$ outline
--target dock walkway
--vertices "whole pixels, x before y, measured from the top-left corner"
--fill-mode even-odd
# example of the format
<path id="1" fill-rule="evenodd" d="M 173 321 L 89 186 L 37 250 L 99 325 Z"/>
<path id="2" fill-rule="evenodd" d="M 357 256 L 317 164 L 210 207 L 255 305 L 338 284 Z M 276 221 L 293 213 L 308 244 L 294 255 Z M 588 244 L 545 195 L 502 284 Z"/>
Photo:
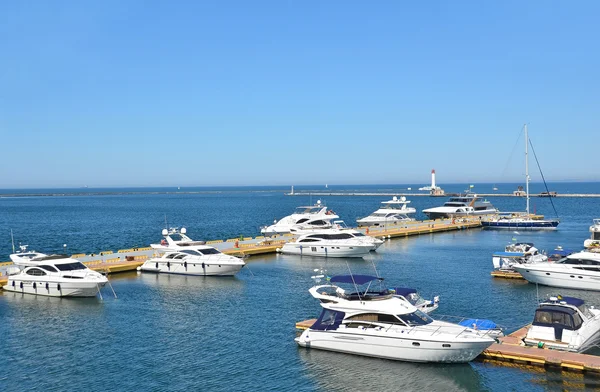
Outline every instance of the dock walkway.
<path id="1" fill-rule="evenodd" d="M 481 227 L 480 219 L 464 218 L 462 219 L 448 219 L 420 221 L 410 221 L 399 224 L 390 224 L 382 226 L 363 228 L 358 229 L 367 235 L 385 239 L 468 229 Z M 150 247 L 137 248 L 123 249 L 116 252 L 110 251 L 88 254 L 75 254 L 71 256 L 85 264 L 91 269 L 108 274 L 123 272 L 134 271 L 149 258 L 159 255 Z M 287 242 L 293 241 L 298 237 L 291 234 L 284 234 L 270 237 L 258 236 L 253 238 L 241 236 L 233 239 L 207 241 L 206 244 L 212 246 L 226 254 L 242 257 L 264 254 L 274 253 Z M 9 262 L 0 263 L 0 286 L 5 285 L 7 280 L 6 271 L 13 263 Z"/>

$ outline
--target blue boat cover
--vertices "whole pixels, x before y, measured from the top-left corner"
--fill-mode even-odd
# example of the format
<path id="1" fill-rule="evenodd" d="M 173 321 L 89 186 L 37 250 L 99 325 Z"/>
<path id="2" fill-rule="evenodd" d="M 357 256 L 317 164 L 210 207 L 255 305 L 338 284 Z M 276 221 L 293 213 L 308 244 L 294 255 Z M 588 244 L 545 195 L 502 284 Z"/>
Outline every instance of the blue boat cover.
<path id="1" fill-rule="evenodd" d="M 416 293 L 417 291 L 416 289 L 410 288 L 396 287 L 391 290 L 394 290 L 396 295 L 406 296 L 413 293 Z"/>
<path id="2" fill-rule="evenodd" d="M 475 328 L 479 330 L 487 330 L 497 328 L 497 326 L 494 322 L 490 320 L 480 319 L 466 319 L 460 322 L 459 321 L 459 325 L 466 327 L 473 328 Z"/>
<path id="3" fill-rule="evenodd" d="M 567 304 L 572 305 L 578 307 L 584 304 L 584 300 L 573 297 L 559 296 L 561 295 L 557 296 L 557 297 L 559 301 L 565 301 Z"/>
<path id="4" fill-rule="evenodd" d="M 340 283 L 355 283 L 360 285 L 376 280 L 382 280 L 384 279 L 376 276 L 362 275 L 342 275 L 338 276 L 334 276 L 330 278 L 330 282 L 335 283 L 339 282 Z"/>
<path id="5" fill-rule="evenodd" d="M 503 257 L 523 257 L 524 255 L 524 253 L 520 252 L 496 252 L 492 255 L 494 256 Z"/>

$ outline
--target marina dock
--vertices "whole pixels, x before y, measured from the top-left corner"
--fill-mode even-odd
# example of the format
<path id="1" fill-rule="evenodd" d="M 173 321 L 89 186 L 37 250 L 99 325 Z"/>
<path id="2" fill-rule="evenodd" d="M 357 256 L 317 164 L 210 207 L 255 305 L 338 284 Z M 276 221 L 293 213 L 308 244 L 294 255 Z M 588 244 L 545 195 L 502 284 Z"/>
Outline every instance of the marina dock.
<path id="1" fill-rule="evenodd" d="M 529 324 L 512 333 L 498 339 L 499 343 L 494 343 L 480 355 L 477 359 L 485 362 L 491 361 L 500 365 L 517 364 L 532 366 L 542 367 L 546 369 L 558 369 L 567 371 L 571 371 L 591 373 L 600 376 L 600 357 L 592 355 L 569 352 L 565 352 L 543 348 L 525 346 L 521 345 L 522 339 L 526 336 Z M 296 329 L 302 331 L 307 329 L 315 323 L 318 319 L 309 319 L 295 323 Z"/>
<path id="2" fill-rule="evenodd" d="M 327 196 L 395 196 L 418 197 L 443 197 L 458 196 L 458 193 L 449 193 L 433 195 L 429 193 L 422 193 L 400 192 L 391 193 L 387 192 L 383 193 L 375 192 L 296 192 L 292 193 L 286 193 L 287 196 L 320 196 L 318 197 Z M 600 194 L 556 194 L 551 197 L 568 198 L 600 198 Z M 524 195 L 516 195 L 512 193 L 477 193 L 475 192 L 479 198 L 488 197 L 519 197 L 524 198 Z M 549 197 L 541 195 L 531 194 L 531 198 L 540 197 Z"/>
<path id="3" fill-rule="evenodd" d="M 490 273 L 491 276 L 495 278 L 512 279 L 517 279 L 524 280 L 523 276 L 518 272 L 514 271 L 507 271 L 495 270 Z"/>
<path id="4" fill-rule="evenodd" d="M 447 219 L 420 221 L 409 221 L 404 223 L 358 229 L 367 235 L 385 239 L 468 229 L 481 227 L 480 219 L 466 218 L 460 219 Z M 150 247 L 143 247 L 118 250 L 117 252 L 110 251 L 88 254 L 75 254 L 71 256 L 96 271 L 106 274 L 134 271 L 148 259 L 155 256 L 155 250 Z M 260 236 L 254 237 L 242 237 L 224 240 L 215 240 L 207 241 L 206 244 L 214 247 L 225 254 L 242 257 L 274 253 L 287 242 L 293 241 L 298 237 L 291 234 L 285 234 L 269 237 Z M 0 263 L 0 286 L 5 285 L 7 281 L 6 270 L 13 262 Z"/>

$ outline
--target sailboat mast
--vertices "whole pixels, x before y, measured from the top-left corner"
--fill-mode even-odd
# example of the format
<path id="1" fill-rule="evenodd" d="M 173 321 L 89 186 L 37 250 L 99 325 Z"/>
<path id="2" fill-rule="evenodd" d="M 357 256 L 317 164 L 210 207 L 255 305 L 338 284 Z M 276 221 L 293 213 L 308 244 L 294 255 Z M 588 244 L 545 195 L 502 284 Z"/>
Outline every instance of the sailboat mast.
<path id="1" fill-rule="evenodd" d="M 528 163 L 528 141 L 529 143 L 527 124 L 524 125 L 525 141 L 525 153 L 526 185 L 526 212 L 528 216 L 530 213 L 530 205 L 529 186 L 530 176 L 529 178 Z"/>

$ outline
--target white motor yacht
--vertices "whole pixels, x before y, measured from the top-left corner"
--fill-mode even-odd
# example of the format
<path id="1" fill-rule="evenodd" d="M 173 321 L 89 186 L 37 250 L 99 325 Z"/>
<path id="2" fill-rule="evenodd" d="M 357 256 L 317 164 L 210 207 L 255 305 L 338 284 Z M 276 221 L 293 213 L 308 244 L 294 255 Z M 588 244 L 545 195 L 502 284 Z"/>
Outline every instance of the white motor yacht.
<path id="1" fill-rule="evenodd" d="M 322 312 L 316 322 L 295 339 L 298 345 L 305 347 L 394 360 L 417 362 L 467 362 L 472 360 L 493 343 L 494 339 L 479 331 L 447 322 L 434 320 L 404 299 L 394 295 L 388 291 L 364 291 L 346 292 L 340 288 L 332 289 L 331 284 L 312 287 L 309 291 L 313 296 L 321 301 Z M 347 276 L 332 277 L 330 281 L 362 285 L 382 278 L 363 275 L 351 275 Z M 329 293 L 333 289 L 335 294 Z"/>
<path id="2" fill-rule="evenodd" d="M 556 296 L 540 304 L 535 313 L 534 319 L 524 339 L 525 344 L 528 345 L 572 352 L 583 352 L 597 344 L 600 339 L 600 311 L 592 306 L 588 307 L 583 300 L 577 298 Z"/>
<path id="3" fill-rule="evenodd" d="M 339 230 L 321 230 L 301 235 L 294 241 L 285 243 L 278 251 L 285 254 L 294 254 L 304 256 L 339 257 L 362 257 L 368 254 L 374 247 L 373 239 L 365 236 L 358 236 Z"/>
<path id="4" fill-rule="evenodd" d="M 279 220 L 274 222 L 272 225 L 261 228 L 261 233 L 266 236 L 272 236 L 278 234 L 282 234 L 289 233 L 291 228 L 295 226 L 308 229 L 309 228 L 319 229 L 330 228 L 332 225 L 331 220 L 339 218 L 333 211 L 327 210 L 326 206 L 322 205 L 319 199 L 316 204 L 312 206 L 304 206 L 298 207 L 294 213 Z"/>
<path id="5" fill-rule="evenodd" d="M 221 253 L 220 251 L 212 247 L 204 245 L 199 245 L 192 248 L 173 251 L 168 251 L 160 257 L 151 258 L 144 262 L 142 266 L 138 267 L 138 271 L 149 272 L 187 275 L 210 276 L 233 276 L 242 269 L 245 265 L 244 261 L 239 258 Z"/>
<path id="6" fill-rule="evenodd" d="M 333 226 L 329 229 L 323 229 L 301 228 L 300 226 L 296 226 L 292 227 L 290 233 L 297 235 L 301 235 L 314 233 L 318 231 L 320 233 L 327 233 L 334 234 L 345 233 L 350 235 L 351 237 L 360 239 L 365 242 L 371 243 L 372 247 L 371 250 L 374 251 L 380 247 L 384 242 L 383 240 L 372 236 L 367 236 L 362 231 L 348 227 L 343 220 L 337 220 L 333 222 Z"/>
<path id="7" fill-rule="evenodd" d="M 593 225 L 588 229 L 591 233 L 591 238 L 584 241 L 584 247 L 593 250 L 600 250 L 600 219 L 593 219 Z"/>
<path id="8" fill-rule="evenodd" d="M 496 214 L 499 212 L 488 200 L 478 200 L 477 195 L 466 192 L 465 194 L 458 196 L 451 197 L 443 206 L 426 209 L 422 211 L 431 219 L 439 219 L 452 217 L 475 216 L 482 216 Z"/>
<path id="9" fill-rule="evenodd" d="M 516 264 L 529 264 L 548 261 L 548 256 L 539 252 L 532 243 L 513 243 L 506 246 L 504 252 L 495 252 L 492 257 L 493 261 L 493 265 L 495 269 L 506 270 L 513 270 L 513 266 Z"/>
<path id="10" fill-rule="evenodd" d="M 573 253 L 562 259 L 553 263 L 542 263 L 515 265 L 513 266 L 514 270 L 520 273 L 524 278 L 530 282 L 549 286 L 565 288 L 589 290 L 600 291 L 600 253 L 584 251 L 583 252 Z"/>
<path id="11" fill-rule="evenodd" d="M 108 281 L 104 275 L 90 269 L 79 261 L 64 255 L 50 255 L 34 252 L 25 252 L 11 255 L 15 266 L 7 268 L 8 279 L 7 283 L 3 288 L 8 291 L 38 295 L 60 297 L 94 297 Z"/>
<path id="12" fill-rule="evenodd" d="M 382 202 L 383 206 L 368 216 L 363 218 L 357 219 L 358 226 L 385 226 L 389 224 L 396 224 L 408 221 L 412 221 L 415 220 L 408 215 L 416 213 L 416 209 L 411 207 L 406 207 L 409 202 L 403 195 L 399 200 L 395 195 L 392 200 Z"/>

